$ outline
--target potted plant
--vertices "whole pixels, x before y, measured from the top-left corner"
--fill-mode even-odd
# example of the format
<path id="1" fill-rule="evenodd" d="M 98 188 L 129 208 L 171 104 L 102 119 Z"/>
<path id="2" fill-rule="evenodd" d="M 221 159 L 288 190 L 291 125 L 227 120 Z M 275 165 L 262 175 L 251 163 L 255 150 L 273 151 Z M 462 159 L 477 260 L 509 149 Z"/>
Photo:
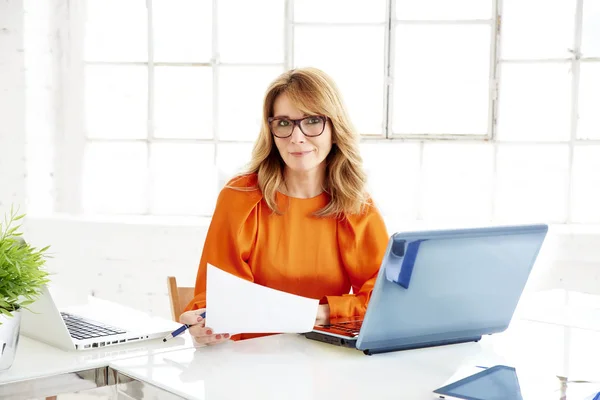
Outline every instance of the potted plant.
<path id="1" fill-rule="evenodd" d="M 10 215 L 4 217 L 4 223 L 0 222 L 0 371 L 10 368 L 13 362 L 18 342 L 21 317 L 21 310 L 35 301 L 40 294 L 42 288 L 48 281 L 48 272 L 43 268 L 46 261 L 46 252 L 49 248 L 37 249 L 24 241 L 20 231 L 21 225 L 16 224 L 26 215 L 19 215 L 11 206 Z"/>

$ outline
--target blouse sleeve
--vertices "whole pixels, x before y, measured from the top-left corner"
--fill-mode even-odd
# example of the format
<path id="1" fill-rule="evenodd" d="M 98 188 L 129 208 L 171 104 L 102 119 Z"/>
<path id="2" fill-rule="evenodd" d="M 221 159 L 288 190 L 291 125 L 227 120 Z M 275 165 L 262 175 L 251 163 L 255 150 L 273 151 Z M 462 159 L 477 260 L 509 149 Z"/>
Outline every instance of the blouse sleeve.
<path id="1" fill-rule="evenodd" d="M 382 216 L 371 203 L 363 214 L 350 216 L 339 222 L 338 235 L 338 244 L 344 266 L 352 287 L 352 293 L 340 296 L 327 296 L 326 300 L 330 307 L 330 318 L 359 316 L 363 316 L 366 310 L 384 254 L 386 250 L 389 237 Z"/>
<path id="2" fill-rule="evenodd" d="M 185 311 L 193 310 L 206 307 L 206 290 L 207 264 L 210 264 L 234 275 L 252 282 L 254 278 L 251 270 L 247 262 L 257 233 L 257 205 L 260 201 L 261 197 L 259 190 L 239 190 L 226 187 L 220 192 L 206 237 L 198 269 L 193 300 L 186 306 Z"/>

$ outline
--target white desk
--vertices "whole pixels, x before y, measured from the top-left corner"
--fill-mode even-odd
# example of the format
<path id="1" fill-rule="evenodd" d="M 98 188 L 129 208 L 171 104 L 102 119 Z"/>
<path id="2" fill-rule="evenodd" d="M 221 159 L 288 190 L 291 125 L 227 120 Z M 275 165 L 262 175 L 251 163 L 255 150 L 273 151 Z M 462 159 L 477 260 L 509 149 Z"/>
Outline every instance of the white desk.
<path id="1" fill-rule="evenodd" d="M 209 400 L 234 399 L 318 399 L 329 400 L 333 398 L 356 399 L 430 399 L 432 390 L 441 386 L 460 368 L 503 364 L 553 377 L 560 376 L 571 379 L 586 379 L 600 382 L 600 369 L 597 363 L 600 345 L 600 332 L 529 321 L 517 321 L 507 332 L 487 337 L 478 343 L 470 343 L 366 356 L 359 351 L 337 347 L 309 340 L 299 335 L 279 335 L 203 348 L 168 352 L 110 362 L 109 366 L 120 374 L 159 388 L 183 398 Z M 555 390 L 559 390 L 559 382 L 557 378 Z M 127 391 L 125 382 L 120 389 Z M 557 391 L 556 400 L 561 397 Z"/>
<path id="2" fill-rule="evenodd" d="M 147 356 L 163 352 L 174 351 L 193 347 L 190 335 L 183 335 L 165 343 L 160 339 L 86 351 L 65 351 L 21 335 L 14 362 L 9 370 L 0 372 L 0 398 L 16 398 L 35 395 L 37 397 L 48 396 L 60 393 L 89 389 L 110 384 L 107 369 L 109 362 L 130 357 Z"/>
<path id="3" fill-rule="evenodd" d="M 327 399 L 343 397 L 347 399 L 384 399 L 389 398 L 430 399 L 432 390 L 442 385 L 460 369 L 476 366 L 509 365 L 521 370 L 534 370 L 541 374 L 600 383 L 600 330 L 595 330 L 598 315 L 594 309 L 575 313 L 571 311 L 550 316 L 523 308 L 507 332 L 486 337 L 479 342 L 366 356 L 358 351 L 315 342 L 298 335 L 279 335 L 195 349 L 188 334 L 165 343 L 157 340 L 79 352 L 66 352 L 25 337 L 21 338 L 14 364 L 8 371 L 0 372 L 0 397 L 13 399 L 48 396 L 110 385 L 117 392 L 127 392 L 131 398 L 182 398 L 215 400 L 226 399 Z M 523 318 L 535 319 L 537 315 L 554 323 L 528 321 Z"/>

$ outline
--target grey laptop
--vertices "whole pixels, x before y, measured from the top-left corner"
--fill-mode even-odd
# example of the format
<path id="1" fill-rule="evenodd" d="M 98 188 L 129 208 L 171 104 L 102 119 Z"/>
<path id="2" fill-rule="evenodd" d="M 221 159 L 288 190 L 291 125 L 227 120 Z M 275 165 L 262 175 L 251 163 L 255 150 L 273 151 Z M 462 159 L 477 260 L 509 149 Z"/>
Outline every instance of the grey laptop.
<path id="1" fill-rule="evenodd" d="M 368 354 L 481 340 L 481 336 L 500 332 L 508 327 L 520 297 L 548 230 L 547 224 L 397 233 L 390 238 L 364 319 L 332 320 L 329 325 L 315 326 L 314 331 L 304 334 L 309 338 L 337 345 L 355 348 Z"/>

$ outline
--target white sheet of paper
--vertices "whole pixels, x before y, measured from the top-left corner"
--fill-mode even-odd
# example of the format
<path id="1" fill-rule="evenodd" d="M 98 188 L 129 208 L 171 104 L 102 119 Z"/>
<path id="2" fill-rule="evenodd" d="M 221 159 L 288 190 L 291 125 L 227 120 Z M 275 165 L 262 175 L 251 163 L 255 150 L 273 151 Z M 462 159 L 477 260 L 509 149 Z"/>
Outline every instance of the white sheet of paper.
<path id="1" fill-rule="evenodd" d="M 206 326 L 212 328 L 215 333 L 228 333 L 232 334 L 245 333 L 301 333 L 311 331 L 314 326 L 319 300 L 304 297 L 265 287 L 240 278 L 209 264 L 207 264 L 207 288 L 206 297 L 207 303 Z"/>

